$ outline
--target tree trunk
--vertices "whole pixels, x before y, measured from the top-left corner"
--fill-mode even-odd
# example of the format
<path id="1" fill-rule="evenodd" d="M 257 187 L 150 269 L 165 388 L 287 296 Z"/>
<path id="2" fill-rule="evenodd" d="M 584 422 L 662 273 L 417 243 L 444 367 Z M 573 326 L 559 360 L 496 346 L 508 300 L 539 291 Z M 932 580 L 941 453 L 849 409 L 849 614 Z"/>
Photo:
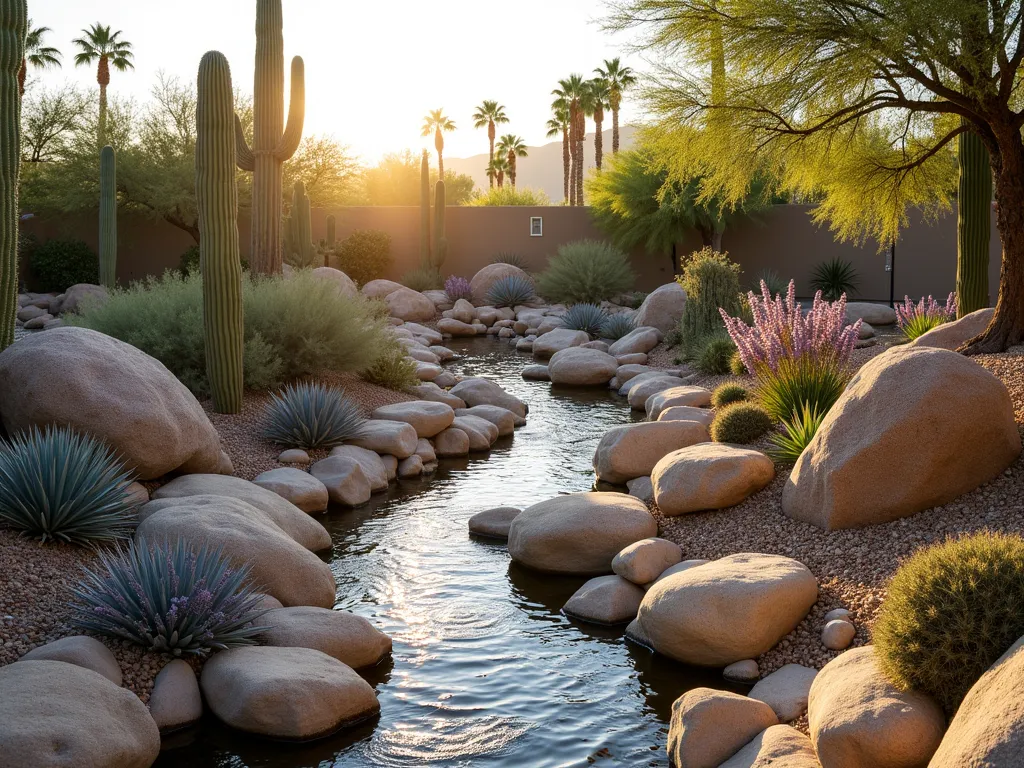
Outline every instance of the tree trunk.
<path id="1" fill-rule="evenodd" d="M 959 135 L 958 142 L 959 180 L 958 199 L 958 219 L 957 223 L 958 247 L 956 290 L 958 318 L 989 305 L 988 279 L 992 184 L 988 151 L 978 134 L 971 131 Z"/>
<path id="2" fill-rule="evenodd" d="M 603 148 L 602 122 L 604 122 L 595 118 L 595 163 L 598 171 L 602 170 Z"/>
<path id="3" fill-rule="evenodd" d="M 697 228 L 701 236 L 702 246 L 706 248 L 714 248 L 714 237 L 715 233 L 713 229 L 699 224 L 698 223 Z"/>
<path id="4" fill-rule="evenodd" d="M 612 149 L 613 155 L 617 154 L 619 150 L 619 110 L 617 105 L 612 105 Z"/>
<path id="5" fill-rule="evenodd" d="M 99 148 L 106 146 L 106 127 L 108 106 L 107 105 L 107 96 L 106 85 L 100 85 L 99 107 L 98 128 L 98 133 L 97 137 Z"/>
<path id="6" fill-rule="evenodd" d="M 711 248 L 715 251 L 721 253 L 722 251 L 722 246 L 723 230 L 716 229 L 712 232 L 711 241 Z"/>
<path id="7" fill-rule="evenodd" d="M 489 132 L 489 163 L 493 164 L 494 154 L 494 144 L 495 138 L 493 134 L 493 122 L 491 125 Z M 494 187 L 494 178 L 492 175 L 489 179 L 489 185 L 492 190 Z"/>
<path id="8" fill-rule="evenodd" d="M 441 150 L 438 150 L 439 179 L 443 181 L 444 177 L 443 154 Z"/>
<path id="9" fill-rule="evenodd" d="M 563 153 L 563 178 L 564 202 L 569 205 L 570 193 L 569 195 L 570 174 L 571 168 L 569 138 L 568 131 L 563 128 Z"/>
<path id="10" fill-rule="evenodd" d="M 1002 243 L 1002 255 L 999 290 L 994 316 L 985 331 L 960 347 L 959 351 L 969 355 L 1001 352 L 1024 341 L 1024 148 L 1019 131 L 1012 123 L 1004 126 L 990 125 L 996 135 L 997 151 L 990 154 L 997 206 L 996 220 Z"/>

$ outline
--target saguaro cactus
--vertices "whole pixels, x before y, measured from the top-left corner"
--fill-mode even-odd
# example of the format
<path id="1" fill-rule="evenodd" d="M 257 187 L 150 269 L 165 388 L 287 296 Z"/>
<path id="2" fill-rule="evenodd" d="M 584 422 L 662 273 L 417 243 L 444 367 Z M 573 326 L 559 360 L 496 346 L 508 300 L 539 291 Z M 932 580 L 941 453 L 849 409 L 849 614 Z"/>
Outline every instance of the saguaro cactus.
<path id="1" fill-rule="evenodd" d="M 103 147 L 100 153 L 100 190 L 99 213 L 99 279 L 101 284 L 109 289 L 114 288 L 116 280 L 117 243 L 116 157 L 114 149 L 110 145 Z"/>
<path id="2" fill-rule="evenodd" d="M 420 203 L 421 213 L 421 228 L 420 239 L 421 263 L 424 268 L 431 264 L 430 225 L 430 194 L 429 171 L 429 161 L 427 151 L 423 149 L 421 163 L 421 199 Z"/>
<path id="3" fill-rule="evenodd" d="M 17 309 L 18 271 L 17 256 L 19 231 L 18 202 L 21 138 L 21 100 L 19 91 L 18 74 L 24 57 L 27 28 L 27 0 L 0 0 L 0 351 L 13 343 Z"/>
<path id="4" fill-rule="evenodd" d="M 988 281 L 992 180 L 989 155 L 980 137 L 973 132 L 967 130 L 958 137 L 959 184 L 958 205 L 958 250 L 956 288 L 959 318 L 989 305 Z"/>
<path id="5" fill-rule="evenodd" d="M 303 181 L 297 181 L 293 188 L 292 207 L 290 216 L 287 220 L 285 241 L 286 253 L 286 259 L 291 266 L 302 268 L 312 266 L 317 251 L 312 241 L 311 212 L 310 201 L 305 192 L 305 187 Z"/>
<path id="6" fill-rule="evenodd" d="M 196 190 L 200 236 L 200 263 L 203 282 L 203 309 L 206 367 L 216 410 L 222 413 L 237 413 L 241 410 L 243 391 L 244 318 L 241 286 L 242 276 L 237 227 L 237 196 L 235 178 L 236 150 L 233 132 L 233 94 L 230 70 L 226 59 L 220 52 L 212 51 L 204 55 L 200 65 L 198 79 L 196 162 Z"/>
<path id="7" fill-rule="evenodd" d="M 336 242 L 336 217 L 330 213 L 326 218 L 326 228 L 327 230 L 326 243 L 328 247 L 333 247 Z"/>
<path id="8" fill-rule="evenodd" d="M 438 180 L 435 185 L 434 241 L 432 263 L 438 271 L 443 264 L 447 254 L 446 223 L 446 197 L 445 184 L 443 180 Z"/>
<path id="9" fill-rule="evenodd" d="M 282 164 L 293 156 L 300 142 L 303 128 L 305 96 L 303 60 L 299 56 L 292 59 L 291 78 L 291 95 L 287 125 L 284 124 L 284 96 L 283 17 L 281 0 L 257 0 L 256 32 L 257 38 L 254 91 L 254 138 L 252 148 L 247 144 L 240 121 L 236 117 L 235 126 L 239 169 L 254 172 L 253 187 L 250 267 L 255 274 L 271 275 L 280 274 L 282 265 Z"/>

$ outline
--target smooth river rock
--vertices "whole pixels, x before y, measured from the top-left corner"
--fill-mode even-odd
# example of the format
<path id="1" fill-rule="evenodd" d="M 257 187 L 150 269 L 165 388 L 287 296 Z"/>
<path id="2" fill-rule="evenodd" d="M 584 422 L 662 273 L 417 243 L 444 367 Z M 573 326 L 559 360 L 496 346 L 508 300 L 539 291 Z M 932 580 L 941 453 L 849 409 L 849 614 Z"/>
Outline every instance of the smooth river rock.
<path id="1" fill-rule="evenodd" d="M 468 522 L 469 533 L 479 536 L 507 541 L 512 522 L 522 511 L 516 507 L 499 507 L 478 512 L 470 518 Z"/>
<path id="2" fill-rule="evenodd" d="M 363 430 L 358 438 L 347 441 L 347 443 L 373 451 L 380 454 L 388 454 L 400 459 L 406 458 L 415 452 L 418 438 L 416 429 L 409 424 L 398 421 L 379 419 L 369 419 L 364 424 Z"/>
<path id="3" fill-rule="evenodd" d="M 779 723 L 773 711 L 763 703 L 734 693 L 699 687 L 686 692 L 673 703 L 668 738 L 668 752 L 670 760 L 677 768 L 716 768 L 734 755 L 762 731 Z"/>
<path id="4" fill-rule="evenodd" d="M 329 498 L 327 489 L 322 482 L 307 472 L 293 467 L 280 467 L 263 472 L 253 479 L 253 483 L 275 493 L 290 502 L 303 511 L 309 513 L 323 512 L 327 509 Z"/>
<path id="5" fill-rule="evenodd" d="M 262 644 L 267 646 L 312 648 L 321 651 L 355 669 L 374 666 L 391 653 L 392 643 L 391 638 L 377 629 L 366 619 L 350 612 L 307 606 L 297 606 L 268 611 L 259 620 L 260 625 L 270 627 L 260 638 Z"/>
<path id="6" fill-rule="evenodd" d="M 651 583 L 669 568 L 682 561 L 682 551 L 679 545 L 674 542 L 660 538 L 650 538 L 633 543 L 618 553 L 612 561 L 612 571 L 618 575 L 637 585 L 645 585 Z"/>
<path id="7" fill-rule="evenodd" d="M 32 649 L 21 657 L 18 661 L 61 661 L 91 670 L 103 676 L 119 687 L 122 683 L 122 672 L 114 655 L 102 642 L 90 636 L 78 635 L 61 638 Z"/>
<path id="8" fill-rule="evenodd" d="M 650 476 L 655 468 L 665 457 L 682 448 L 709 441 L 710 437 L 706 426 L 692 421 L 667 421 L 663 422 L 642 422 L 614 427 L 606 432 L 599 442 L 594 455 L 593 463 L 598 480 L 614 484 L 622 484 L 637 477 Z"/>
<path id="9" fill-rule="evenodd" d="M 551 358 L 548 364 L 549 377 L 553 384 L 572 386 L 604 386 L 616 373 L 618 363 L 614 357 L 596 349 L 577 347 L 572 347 L 556 352 Z"/>
<path id="10" fill-rule="evenodd" d="M 410 424 L 416 430 L 417 438 L 429 438 L 433 437 L 452 424 L 455 414 L 454 410 L 451 406 L 441 402 L 421 401 L 390 404 L 380 407 L 372 412 L 371 418 L 378 420 L 388 420 Z"/>
<path id="11" fill-rule="evenodd" d="M 591 623 L 606 625 L 624 624 L 634 619 L 644 596 L 644 591 L 638 586 L 617 575 L 606 575 L 592 578 L 582 585 L 565 604 L 562 610 L 567 616 Z"/>
<path id="12" fill-rule="evenodd" d="M 723 509 L 738 504 L 755 492 L 767 486 L 775 477 L 774 461 L 758 451 L 744 447 L 712 442 L 704 442 L 671 452 L 660 459 L 651 471 L 655 502 L 663 515 L 674 516 L 702 510 Z M 668 421 L 653 424 L 696 424 L 684 421 Z"/>

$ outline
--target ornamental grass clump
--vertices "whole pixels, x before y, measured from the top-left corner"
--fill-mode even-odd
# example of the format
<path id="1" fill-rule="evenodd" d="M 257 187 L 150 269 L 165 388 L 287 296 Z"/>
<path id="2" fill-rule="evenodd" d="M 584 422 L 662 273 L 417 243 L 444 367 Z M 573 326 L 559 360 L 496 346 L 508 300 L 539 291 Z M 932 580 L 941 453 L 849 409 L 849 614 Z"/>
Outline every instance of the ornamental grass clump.
<path id="1" fill-rule="evenodd" d="M 608 316 L 601 327 L 600 334 L 601 338 L 607 339 L 615 341 L 620 339 L 632 332 L 637 327 L 632 315 L 625 313 L 619 313 Z"/>
<path id="2" fill-rule="evenodd" d="M 726 329 L 736 346 L 743 365 L 755 378 L 757 399 L 776 420 L 782 421 L 802 412 L 805 403 L 824 415 L 836 401 L 850 379 L 849 360 L 860 331 L 861 319 L 847 326 L 845 314 L 845 295 L 835 302 L 823 301 L 820 291 L 815 297 L 811 309 L 805 314 L 795 298 L 795 284 L 791 281 L 785 298 L 778 295 L 772 297 L 766 283 L 761 282 L 762 297 L 749 292 L 747 299 L 753 321 L 752 325 L 721 310 Z"/>
<path id="3" fill-rule="evenodd" d="M 509 275 L 496 281 L 487 292 L 486 297 L 488 304 L 497 308 L 510 307 L 526 304 L 533 300 L 535 296 L 535 288 L 530 279 L 521 275 Z"/>
<path id="4" fill-rule="evenodd" d="M 710 427 L 710 437 L 716 442 L 740 444 L 746 444 L 754 442 L 772 429 L 776 420 L 762 407 L 754 403 L 738 402 L 727 406 L 718 411 Z"/>
<path id="5" fill-rule="evenodd" d="M 75 597 L 71 622 L 78 629 L 128 641 L 154 651 L 180 656 L 184 654 L 206 655 L 210 651 L 255 644 L 255 637 L 267 629 L 255 623 L 266 612 L 258 607 L 263 597 L 250 583 L 250 566 L 233 567 L 221 549 L 204 544 L 194 545 L 181 539 L 150 544 L 141 538 L 124 548 L 100 554 L 101 569 L 86 569 L 81 584 L 71 589 Z"/>
<path id="6" fill-rule="evenodd" d="M 957 303 L 955 294 L 951 292 L 948 297 L 945 306 L 940 305 L 930 294 L 927 298 L 923 298 L 915 305 L 907 295 L 904 304 L 895 306 L 898 326 L 908 340 L 912 340 L 941 325 L 956 319 L 957 313 Z"/>
<path id="7" fill-rule="evenodd" d="M 815 435 L 823 422 L 825 414 L 805 403 L 800 413 L 795 413 L 788 419 L 783 420 L 783 432 L 770 437 L 770 441 L 773 447 L 768 450 L 768 455 L 776 461 L 786 464 L 795 464 Z"/>
<path id="8" fill-rule="evenodd" d="M 901 565 L 892 580 L 873 629 L 873 642 L 881 671 L 897 688 L 922 691 L 936 698 L 950 716 L 955 712 L 971 687 L 1000 656 L 1024 634 L 1024 538 L 996 533 L 979 533 L 919 550 Z"/>
<path id="9" fill-rule="evenodd" d="M 738 402 L 746 401 L 750 398 L 750 394 L 746 387 L 733 383 L 726 383 L 717 387 L 713 392 L 711 396 L 711 403 L 713 407 L 720 408 Z"/>
<path id="10" fill-rule="evenodd" d="M 346 396 L 343 391 L 317 382 L 301 382 L 286 386 L 281 392 L 272 394 L 272 402 L 267 406 L 264 430 L 264 436 L 273 442 L 286 447 L 307 450 L 319 448 L 330 448 L 357 437 L 362 433 L 365 422 L 358 405 Z"/>
<path id="11" fill-rule="evenodd" d="M 583 303 L 597 303 L 611 299 L 632 289 L 635 279 L 628 257 L 625 253 L 608 242 L 587 240 L 564 243 L 550 260 L 547 269 L 538 276 L 537 289 L 541 296 L 551 302 L 568 304 Z"/>
<path id="12" fill-rule="evenodd" d="M 460 299 L 470 301 L 472 301 L 472 291 L 470 281 L 461 276 L 451 275 L 445 281 L 444 286 L 444 290 L 449 300 L 453 304 Z"/>
<path id="13" fill-rule="evenodd" d="M 608 318 L 603 309 L 595 304 L 583 303 L 574 305 L 566 311 L 561 320 L 563 328 L 585 332 L 592 336 L 598 336 Z"/>
<path id="14" fill-rule="evenodd" d="M 135 524 L 135 516 L 127 489 L 133 480 L 122 462 L 106 445 L 90 436 L 77 433 L 67 427 L 47 426 L 43 431 L 33 425 L 27 432 L 14 434 L 8 443 L 0 442 L 0 526 L 15 530 L 28 537 L 90 546 L 129 537 Z"/>

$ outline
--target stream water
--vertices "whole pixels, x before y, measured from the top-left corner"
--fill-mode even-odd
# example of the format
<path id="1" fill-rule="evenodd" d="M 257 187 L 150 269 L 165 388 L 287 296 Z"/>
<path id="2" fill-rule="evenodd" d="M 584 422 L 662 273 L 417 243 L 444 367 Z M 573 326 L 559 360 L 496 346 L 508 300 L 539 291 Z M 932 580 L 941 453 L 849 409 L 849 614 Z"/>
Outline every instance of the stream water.
<path id="1" fill-rule="evenodd" d="M 505 504 L 522 508 L 558 494 L 591 489 L 594 480 L 591 462 L 596 443 L 608 428 L 635 420 L 624 400 L 604 389 L 566 390 L 523 380 L 519 373 L 528 360 L 490 337 L 451 346 L 461 357 L 448 368 L 462 375 L 487 375 L 531 405 L 527 425 L 499 441 L 488 454 L 442 462 L 438 472 L 420 481 L 399 484 L 358 510 L 334 510 L 322 519 L 335 542 L 329 556 L 337 581 L 337 606 L 365 616 L 394 639 L 393 659 L 363 675 L 377 689 L 382 711 L 379 719 L 308 745 L 262 741 L 219 725 L 210 716 L 197 728 L 170 741 L 157 764 L 158 768 L 325 768 L 329 766 L 513 766 L 517 768 L 587 766 L 667 766 L 665 746 L 671 703 L 684 691 L 699 685 L 724 687 L 719 672 L 693 669 L 667 660 L 623 640 L 623 628 L 604 628 L 571 621 L 560 613 L 561 606 L 585 580 L 537 574 L 512 564 L 504 546 L 469 537 L 466 520 L 478 511 Z"/>

